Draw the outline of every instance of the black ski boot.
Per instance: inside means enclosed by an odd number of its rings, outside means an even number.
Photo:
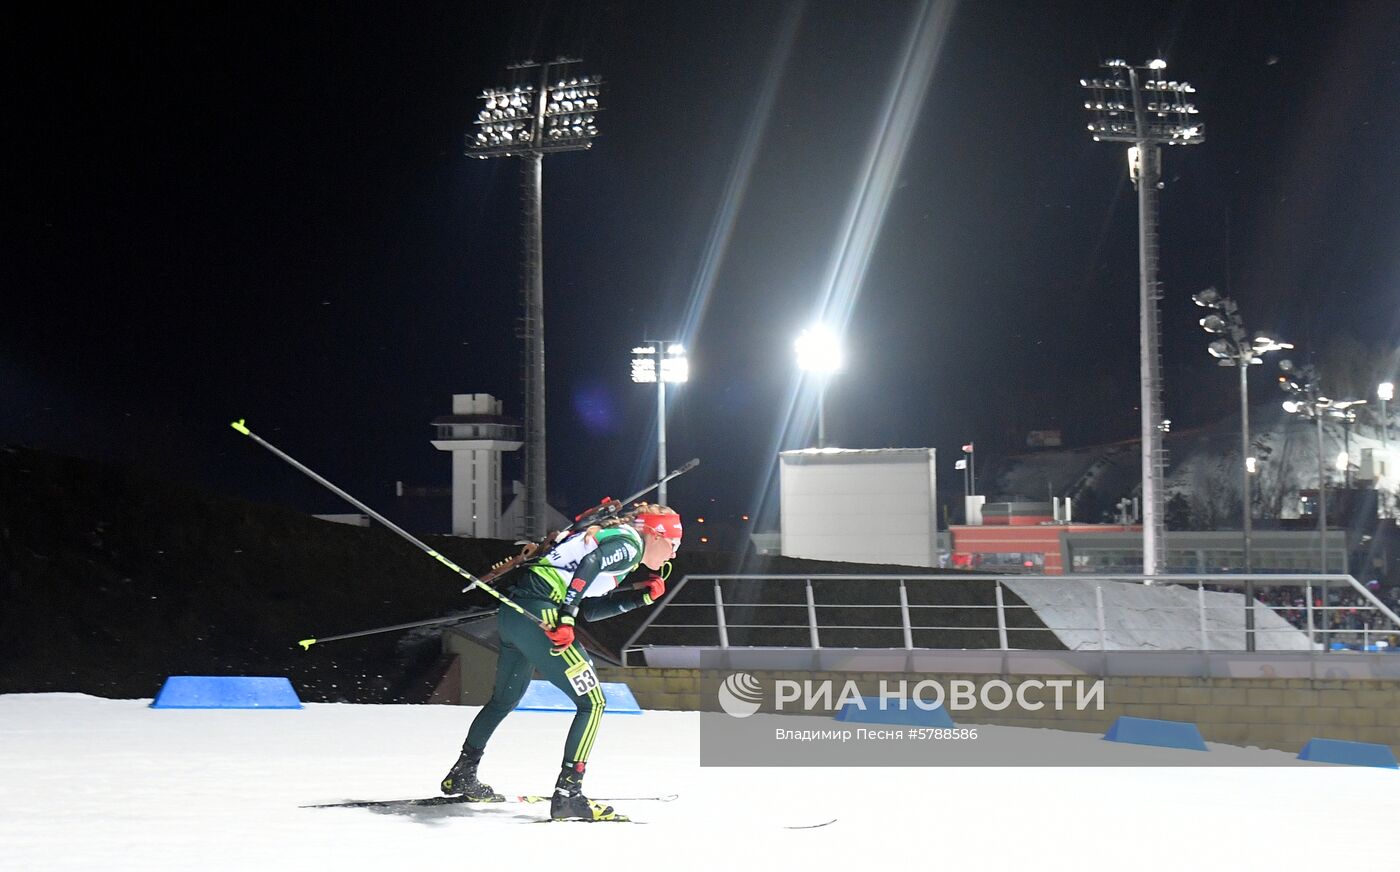
[[[503,802],[504,798],[478,779],[477,770],[483,751],[472,747],[464,743],[460,757],[441,782],[441,790],[443,794],[463,796],[470,802]]]
[[[596,803],[583,796],[581,790],[585,763],[570,764],[566,763],[560,773],[551,800],[550,814],[552,820],[580,820],[589,821],[628,820],[625,816],[616,814],[612,807]]]

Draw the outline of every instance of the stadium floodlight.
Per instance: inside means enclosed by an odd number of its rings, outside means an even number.
[[[524,182],[522,234],[523,251],[522,290],[524,299],[523,338],[525,346],[525,486],[524,536],[534,540],[544,535],[547,522],[545,446],[545,391],[543,321],[542,158],[547,153],[589,149],[598,132],[594,117],[601,80],[595,76],[555,78],[581,61],[563,58],[545,63],[526,62],[509,66],[521,80],[510,85],[481,91],[482,106],[474,122],[476,130],[466,135],[466,154],[472,158],[521,157]]]
[[[689,371],[688,360],[683,346],[677,343],[671,343],[667,347],[664,355],[661,359],[661,374],[663,382],[676,383],[683,383],[688,381]]]
[[[834,373],[842,367],[842,356],[840,342],[832,331],[824,326],[816,326],[803,331],[795,342],[799,369],[821,373]]]
[[[1193,295],[1192,299],[1195,304],[1202,307],[1212,308],[1216,306],[1220,300],[1220,296],[1217,290],[1213,287],[1203,290]]]
[[[657,449],[658,479],[664,479],[666,475],[666,383],[678,384],[688,381],[689,367],[684,347],[681,343],[652,340],[646,340],[646,344],[632,348],[631,377],[634,383],[655,383],[657,387]],[[658,489],[657,499],[662,505],[667,504],[667,489],[664,480]]]
[[[1220,366],[1239,368],[1239,382],[1241,421],[1242,495],[1242,526],[1244,570],[1248,575],[1252,570],[1252,491],[1250,475],[1253,471],[1250,441],[1247,373],[1250,366],[1260,364],[1264,353],[1293,347],[1261,335],[1250,342],[1237,304],[1230,297],[1222,296],[1214,286],[1195,293],[1192,298],[1196,305],[1213,310],[1198,322],[1207,333],[1222,337],[1209,342],[1207,350]],[[1253,582],[1247,579],[1245,587],[1246,612],[1245,616],[1246,650],[1255,651],[1253,603],[1254,599]]]
[[[1129,174],[1137,189],[1139,225],[1140,393],[1139,400],[1142,458],[1143,575],[1154,576],[1165,563],[1165,455],[1161,423],[1163,415],[1160,352],[1157,213],[1156,196],[1162,185],[1161,145],[1193,145],[1204,141],[1204,128],[1193,105],[1184,96],[1192,91],[1187,83],[1163,79],[1164,59],[1153,59],[1143,66],[1134,66],[1119,58],[1102,63],[1108,77],[1079,80],[1087,92],[1084,105],[1090,114],[1088,129],[1094,141],[1122,142],[1128,145]]]
[[[840,341],[831,329],[823,325],[818,325],[802,331],[795,343],[798,367],[803,371],[813,373],[818,380],[818,423],[817,448],[825,448],[824,395],[830,376],[840,370],[843,365],[843,357]]]
[[[655,383],[657,379],[657,367],[654,348],[647,346],[641,346],[632,348],[631,378],[634,383]]]
[[[1253,341],[1253,350],[1256,356],[1270,351],[1292,349],[1293,345],[1290,343],[1283,343],[1266,336],[1258,336]],[[1256,364],[1262,361],[1255,361]]]
[[[1216,334],[1226,332],[1227,326],[1225,321],[1219,314],[1211,314],[1199,320],[1199,324],[1206,332]]]
[[[1321,375],[1313,364],[1296,364],[1286,358],[1279,363],[1280,369],[1290,375],[1280,378],[1280,387],[1291,397],[1284,404],[1284,410],[1303,419],[1311,419],[1315,425],[1318,480],[1318,521],[1320,566],[1319,571],[1325,575],[1328,570],[1328,553],[1326,536],[1327,522],[1327,487],[1323,421],[1334,402],[1321,394]],[[1322,627],[1320,635],[1324,641],[1330,625],[1329,612],[1324,609],[1321,617]],[[1329,585],[1325,577],[1322,582],[1324,604],[1326,604]]]

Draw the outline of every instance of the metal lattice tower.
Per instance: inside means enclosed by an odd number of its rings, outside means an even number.
[[[510,66],[511,71],[538,71],[537,81],[483,91],[484,108],[478,113],[476,133],[467,135],[466,154],[473,158],[522,157],[522,293],[524,308],[520,334],[524,344],[526,502],[523,533],[532,539],[544,535],[547,522],[543,294],[542,188],[543,156],[548,153],[589,149],[598,132],[595,124],[601,81],[597,76],[575,76],[569,70],[581,61],[563,58],[543,64],[527,62]]]
[[[1143,575],[1156,575],[1165,568],[1166,539],[1164,483],[1166,459],[1163,437],[1171,425],[1163,414],[1158,305],[1162,295],[1158,275],[1157,191],[1162,187],[1160,145],[1189,145],[1204,142],[1203,125],[1196,120],[1197,108],[1186,99],[1195,90],[1187,83],[1164,79],[1165,61],[1155,60],[1137,68],[1121,60],[1105,61],[1107,77],[1079,81],[1090,93],[1083,106],[1093,115],[1088,127],[1095,141],[1109,140],[1128,143],[1129,172],[1138,192],[1140,290],[1140,398],[1142,455]]]

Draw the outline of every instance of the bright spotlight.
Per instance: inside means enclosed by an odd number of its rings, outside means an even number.
[[[1218,303],[1220,299],[1219,293],[1213,286],[1194,294],[1192,298],[1196,305],[1209,308],[1214,308]]]
[[[1209,333],[1217,334],[1225,332],[1227,325],[1224,319],[1214,313],[1199,320],[1199,325]]]
[[[803,331],[795,343],[799,369],[820,373],[832,373],[840,370],[843,362],[839,340],[831,330],[824,326],[817,326]]]

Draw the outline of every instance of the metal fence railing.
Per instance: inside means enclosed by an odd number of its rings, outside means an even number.
[[[1108,650],[1110,634],[1158,633],[1175,640],[1167,650],[1211,650],[1211,638],[1223,633],[1244,634],[1243,607],[1238,603],[1209,605],[1208,589],[1243,589],[1247,582],[1270,588],[1298,588],[1302,604],[1273,605],[1257,601],[1254,608],[1300,619],[1295,626],[1253,629],[1256,651],[1299,649],[1299,630],[1305,635],[1304,647],[1348,642],[1369,649],[1373,638],[1400,633],[1400,616],[1350,575],[1215,575],[1000,576],[941,573],[922,575],[686,575],[622,646],[622,658],[652,645],[680,644],[729,649],[737,630],[741,646],[821,649],[825,646],[914,650],[917,637],[938,638],[927,633],[955,634],[958,644],[917,646],[1011,650],[1050,647],[1044,644],[1046,632],[1077,638],[1073,650]],[[1105,602],[1102,582],[1130,582],[1195,587],[1195,602],[1187,605],[1152,604],[1150,611],[1190,611],[1197,615],[1195,637],[1188,642],[1181,627],[1134,626]],[[1094,582],[1095,586],[1094,620],[1090,626],[1045,626],[1031,615],[1019,614],[1034,607],[1006,600],[1005,583],[1032,584],[1039,580]],[[860,638],[858,645],[832,645],[831,637]],[[1353,602],[1333,604],[1338,590],[1351,595]],[[711,593],[696,595],[699,585],[709,585]],[[783,601],[756,601],[756,594]],[[950,585],[958,591],[951,597],[946,594]],[[1119,606],[1123,613],[1139,611]],[[849,593],[859,588],[858,600]]]

